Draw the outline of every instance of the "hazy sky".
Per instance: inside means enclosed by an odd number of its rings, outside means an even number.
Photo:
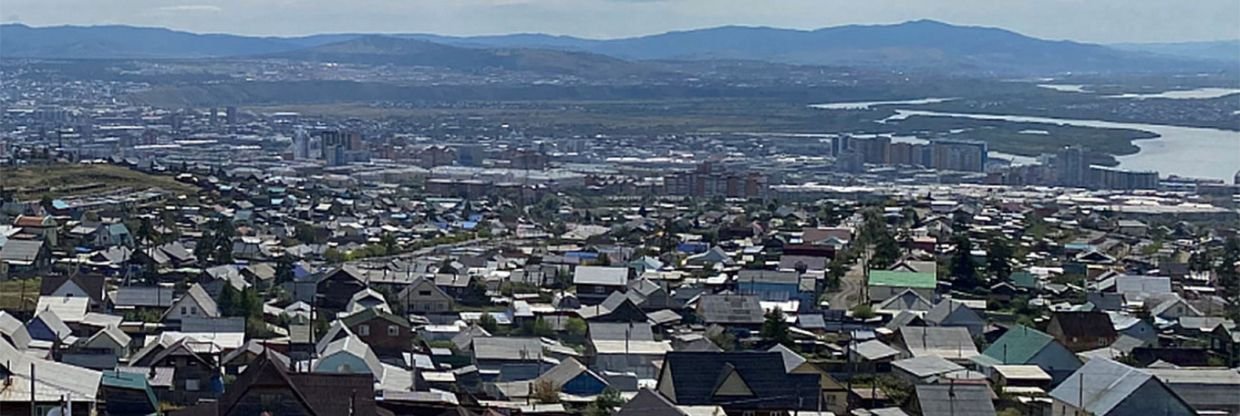
[[[1108,43],[1232,39],[1240,38],[1240,0],[747,0],[234,0],[0,0],[0,17],[6,22],[17,21],[36,26],[67,24],[123,24],[167,27],[198,32],[221,32],[256,35],[295,35],[332,32],[417,32],[462,35],[539,32],[601,38],[630,36],[721,25],[757,25],[807,29],[834,25],[892,23],[917,19],[935,19],[951,23],[1002,27],[1038,37]]]

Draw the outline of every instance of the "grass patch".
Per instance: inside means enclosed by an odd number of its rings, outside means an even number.
[[[32,311],[36,306],[38,301],[41,284],[41,278],[13,280],[0,282],[0,309],[7,311]],[[24,299],[23,296],[23,284],[24,286]]]
[[[101,193],[126,188],[140,189],[157,188],[181,194],[193,194],[197,191],[194,187],[175,181],[173,177],[148,174],[113,165],[99,164],[54,164],[0,169],[0,187],[15,190],[20,199],[36,199],[44,197],[60,198]]]

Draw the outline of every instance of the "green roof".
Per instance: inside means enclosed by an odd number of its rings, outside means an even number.
[[[1002,364],[1011,364],[1022,365],[1027,364],[1048,344],[1055,341],[1051,335],[1023,325],[1019,325],[1011,328],[993,344],[983,352],[983,355],[991,358]]]
[[[869,286],[879,286],[902,287],[925,289],[932,289],[936,287],[936,277],[934,273],[911,272],[903,271],[871,270],[869,278]]]
[[[158,408],[158,400],[145,375],[138,373],[130,373],[114,370],[102,372],[101,382],[101,386],[121,389],[142,391],[146,395],[149,402],[154,408]]]
[[[1025,288],[1036,288],[1037,282],[1037,278],[1032,273],[1024,271],[1019,271],[1011,274],[1009,278],[1015,286]]]

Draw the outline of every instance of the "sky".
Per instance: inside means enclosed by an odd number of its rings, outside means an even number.
[[[615,38],[725,25],[744,25],[807,29],[848,24],[886,24],[919,19],[933,19],[955,24],[1000,27],[1036,37],[1100,43],[1137,42],[1163,42],[1240,39],[1240,0],[411,0],[0,0],[0,20],[37,26],[118,24],[165,27],[202,33],[290,36],[320,33],[362,32],[371,33],[432,33],[448,35],[470,35],[536,32],[594,38]]]

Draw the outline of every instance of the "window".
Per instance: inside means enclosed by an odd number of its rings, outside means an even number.
[[[369,326],[367,325],[362,325],[358,327],[358,331],[357,331],[359,336],[368,336],[370,335]]]
[[[197,307],[192,307],[190,308],[192,316],[193,315],[197,315],[198,314],[198,310]]]
[[[395,325],[389,325],[387,331],[387,335],[390,336],[398,336],[399,334],[399,326]]]
[[[180,309],[180,314],[183,315],[187,315],[187,307],[182,306]]]
[[[429,290],[420,290],[418,293],[419,296],[430,296],[432,292]]]
[[[199,384],[199,380],[195,379],[187,379],[185,383],[185,387],[186,391],[194,392],[199,391],[200,387]]]

